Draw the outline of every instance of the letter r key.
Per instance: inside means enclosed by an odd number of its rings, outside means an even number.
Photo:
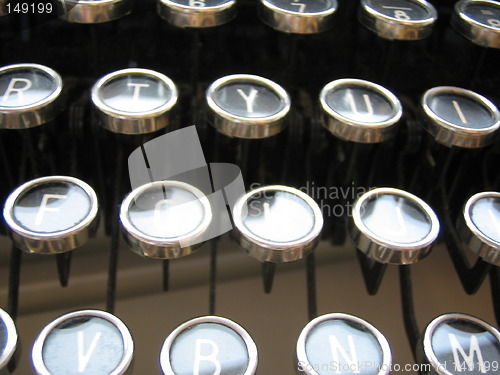
[[[61,100],[63,85],[60,75],[52,69],[42,65],[36,64],[16,64],[3,67],[0,67],[0,128],[15,129],[31,128],[42,125],[50,121],[56,117],[63,107],[60,104]]]

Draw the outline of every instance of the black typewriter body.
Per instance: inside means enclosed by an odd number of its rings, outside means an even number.
[[[457,235],[455,224],[468,197],[480,191],[500,191],[500,138],[483,148],[463,149],[438,144],[421,126],[420,100],[425,91],[436,86],[455,86],[475,91],[500,106],[500,49],[479,47],[456,32],[449,24],[455,1],[433,2],[439,16],[431,36],[419,41],[388,41],[365,28],[357,21],[358,1],[339,1],[332,28],[318,34],[298,35],[276,31],[258,19],[257,1],[238,0],[236,17],[225,25],[203,29],[177,28],[159,17],[155,0],[135,0],[130,15],[102,24],[76,24],[56,18],[33,27],[6,18],[0,22],[0,67],[21,63],[43,64],[57,71],[63,79],[63,110],[53,121],[31,129],[0,129],[0,192],[3,202],[18,185],[37,177],[55,175],[75,176],[93,186],[99,199],[100,219],[95,237],[65,258],[22,253],[13,247],[6,228],[1,229],[0,306],[14,316],[23,346],[13,374],[33,373],[30,356],[33,341],[44,326],[64,312],[95,307],[115,313],[130,329],[135,347],[133,374],[160,374],[159,354],[163,341],[176,326],[193,317],[210,314],[224,316],[241,324],[253,337],[260,353],[257,374],[295,374],[295,344],[301,330],[313,317],[336,311],[364,318],[385,334],[393,350],[393,364],[416,364],[413,347],[428,322],[440,314],[458,312],[474,315],[498,327],[500,315],[500,272],[493,265],[472,295],[464,291],[455,260],[459,255],[447,246]],[[246,190],[277,183],[306,191],[320,206],[326,221],[314,257],[276,267],[272,291],[264,292],[260,263],[245,255],[229,233],[205,244],[193,255],[166,263],[134,255],[121,237],[118,217],[121,200],[131,191],[127,160],[132,151],[158,136],[195,124],[207,162],[232,162],[241,168]],[[374,187],[392,187],[406,190],[425,200],[435,211],[441,223],[441,235],[429,256],[413,266],[389,266],[381,279],[371,278],[368,266],[349,238],[348,222],[355,198]],[[119,135],[102,128],[91,107],[90,90],[103,75],[125,68],[148,68],[165,74],[176,84],[180,95],[167,128],[147,135]],[[241,73],[254,74],[273,80],[288,91],[292,105],[284,130],[271,138],[253,140],[231,138],[217,132],[211,125],[205,94],[211,83],[223,76]],[[319,106],[319,93],[324,85],[341,77],[373,81],[392,91],[402,103],[403,113],[396,136],[379,144],[357,144],[335,138],[322,124],[324,115]],[[418,374],[414,367],[405,369],[405,374]]]

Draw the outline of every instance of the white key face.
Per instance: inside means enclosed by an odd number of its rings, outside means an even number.
[[[313,250],[323,227],[323,217],[321,209],[313,199],[301,191],[287,186],[274,185],[259,188],[251,191],[239,199],[233,209],[233,217],[238,243],[249,255],[263,262],[272,262],[277,263],[294,261],[302,258]]]
[[[186,236],[198,230],[201,225],[205,222],[207,213],[204,206],[197,196],[190,191],[182,188],[166,184],[162,186],[153,187],[144,191],[133,200],[128,210],[128,216],[131,223],[141,232],[149,236],[161,239],[174,239]]]
[[[224,318],[208,316],[194,319],[185,323],[172,332],[165,342],[160,355],[160,362],[163,373],[167,375],[253,375],[257,364],[257,350],[251,337],[237,324]]]
[[[18,108],[22,108],[31,107],[42,104],[53,96],[58,94],[62,87],[62,83],[46,71],[33,66],[27,66],[17,65],[19,66],[7,67],[0,71],[0,110],[4,108],[12,110]]]
[[[432,231],[432,224],[430,219],[425,210],[417,204],[403,197],[387,194],[378,196],[366,201],[361,210],[361,219],[364,225],[373,233],[377,236],[383,238],[388,241],[405,244],[409,244],[421,241]]]
[[[433,244],[438,236],[440,228],[439,220],[431,207],[419,198],[405,191],[391,188],[376,188],[365,193],[355,201],[352,218],[349,222],[350,235],[358,249],[372,259],[378,262],[388,264],[412,264],[424,258],[429,254]]]
[[[300,197],[285,191],[271,190],[258,193],[248,198],[246,203],[247,209],[247,215],[243,219],[243,223],[248,231],[264,241],[279,242],[283,243],[297,241],[309,235],[314,228],[317,220],[310,205]]]
[[[243,374],[247,368],[249,359],[245,343],[239,335],[228,327],[218,324],[203,323],[205,324],[199,324],[185,331],[177,337],[172,346],[170,354],[170,361],[175,374],[182,375],[195,375],[226,374],[234,373]]]
[[[218,226],[211,226],[213,215],[213,209],[208,197],[196,187],[185,182],[164,180],[145,184],[133,190],[123,201],[120,210],[120,220],[123,233],[132,250],[143,256],[159,259],[170,259],[182,257],[190,254],[205,241],[218,235]],[[214,207],[222,208],[221,203],[216,203],[216,199],[213,194],[209,194]]]
[[[319,317],[310,322],[304,329],[299,338],[297,346],[297,368],[306,374],[324,375],[345,374],[377,375],[390,368],[391,356],[389,345],[385,337],[372,326],[361,319],[345,314],[328,314]]]
[[[434,367],[453,375],[472,374],[476,375],[485,374],[496,374],[500,369],[500,343],[498,335],[488,324],[483,322],[480,324],[475,320],[463,316],[460,318],[444,320],[434,327],[430,339],[430,348],[429,353],[434,357],[431,361]]]
[[[500,244],[500,197],[485,197],[476,201],[470,208],[470,215],[473,223],[479,231],[496,243]]]
[[[129,333],[125,326],[115,317],[103,312],[89,314],[83,311],[68,314],[51,323],[40,335],[35,343],[33,351],[33,359],[36,370],[43,369],[52,375],[108,375],[112,373],[121,374],[127,369],[132,357],[133,344]]]

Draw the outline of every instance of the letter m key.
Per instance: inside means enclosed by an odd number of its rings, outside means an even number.
[[[476,336],[471,334],[468,355],[465,350],[460,343],[455,334],[450,333],[448,336],[452,351],[453,355],[454,367],[455,371],[462,372],[466,369],[469,371],[474,371],[477,364],[477,368],[480,372],[485,374],[487,373],[485,363],[483,359],[483,355]]]

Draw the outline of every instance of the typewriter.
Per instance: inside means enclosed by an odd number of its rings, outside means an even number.
[[[500,2],[488,0],[437,1],[411,0],[128,0],[0,1],[0,193],[4,204],[0,259],[0,374],[292,374],[500,374],[500,181],[499,172]]]

